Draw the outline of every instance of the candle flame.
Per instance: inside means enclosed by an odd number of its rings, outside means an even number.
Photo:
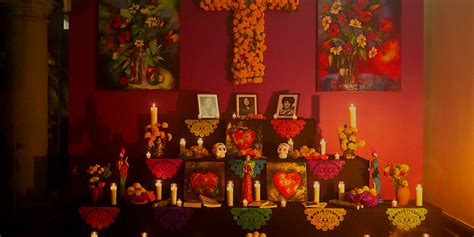
[[[153,103],[153,107],[155,107],[155,103]]]

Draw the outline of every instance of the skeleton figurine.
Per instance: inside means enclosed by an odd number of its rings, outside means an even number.
[[[225,144],[221,143],[215,143],[212,149],[213,154],[219,159],[225,158],[227,150]]]
[[[279,158],[284,159],[285,159],[289,156],[288,155],[290,149],[290,145],[287,143],[280,143],[278,147],[277,151],[279,155]]]

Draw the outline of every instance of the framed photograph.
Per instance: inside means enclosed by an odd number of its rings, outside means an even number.
[[[219,117],[219,111],[217,94],[198,94],[198,99],[199,113],[202,117],[203,118],[215,118]]]
[[[257,95],[255,94],[237,94],[236,97],[236,113],[238,117],[243,118],[247,117],[250,114],[257,114]]]
[[[292,118],[297,113],[299,94],[280,94],[278,100],[277,110],[276,113],[279,119],[280,118]]]

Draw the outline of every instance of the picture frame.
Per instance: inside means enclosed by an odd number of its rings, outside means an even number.
[[[236,97],[236,113],[237,117],[241,118],[245,118],[250,114],[257,114],[258,109],[257,108],[257,94],[237,94]]]
[[[299,101],[299,94],[297,93],[286,93],[284,94],[280,94],[278,98],[278,101],[276,113],[278,118],[291,118],[295,115],[297,114],[298,105]]]
[[[224,201],[225,193],[225,162],[214,162],[192,161],[186,161],[184,165],[185,174],[184,187],[184,201],[194,201],[199,200],[199,195],[201,195],[214,199],[218,201]]]
[[[268,162],[266,166],[267,186],[267,192],[268,200],[276,202],[280,202],[281,200],[285,200],[289,202],[305,202],[307,199],[307,185],[306,162]]]
[[[198,101],[199,115],[203,118],[219,118],[220,114],[219,115],[219,110],[218,99],[217,94],[199,94],[197,95]]]

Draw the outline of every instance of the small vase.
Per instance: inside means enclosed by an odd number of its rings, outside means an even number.
[[[103,194],[103,187],[100,185],[96,186],[95,186],[89,189],[91,189],[91,194],[92,202],[95,204],[99,202],[102,198]]]
[[[147,82],[146,77],[146,72],[147,64],[145,56],[145,54],[142,49],[139,51],[134,53],[131,58],[132,61],[130,65],[131,69],[131,79],[130,83],[135,84],[142,84],[145,82]]]
[[[410,191],[408,187],[399,187],[397,190],[396,194],[397,196],[398,205],[403,206],[409,205],[408,204],[410,197]]]

